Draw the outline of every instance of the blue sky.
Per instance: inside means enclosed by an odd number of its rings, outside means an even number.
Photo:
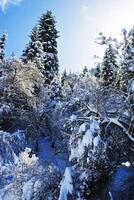
[[[102,55],[103,50],[94,43],[98,31],[102,31],[108,35],[118,35],[121,28],[125,27],[129,27],[133,25],[134,13],[134,0],[67,0],[0,0],[1,9],[0,12],[0,34],[7,32],[9,36],[8,41],[6,47],[6,52],[8,57],[14,51],[15,55],[17,56],[21,55],[21,53],[25,46],[28,41],[28,35],[42,13],[46,12],[48,10],[52,10],[56,18],[57,22],[57,28],[60,32],[60,37],[58,41],[59,58],[61,69],[62,70],[66,68],[72,71],[80,71],[86,65],[91,67],[94,66],[94,62],[93,58],[94,54]],[[16,5],[17,1],[21,1],[21,2]]]

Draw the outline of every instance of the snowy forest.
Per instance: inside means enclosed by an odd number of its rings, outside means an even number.
[[[58,47],[57,40],[60,36],[55,17],[51,11],[47,11],[38,19],[36,24],[31,31],[28,42],[19,59],[12,54],[11,58],[6,58],[5,53],[5,49],[6,41],[8,36],[4,33],[0,38],[0,200],[134,200],[134,26],[130,30],[122,29],[120,41],[112,36],[107,37],[101,31],[96,39],[96,43],[103,46],[105,50],[103,57],[98,59],[94,67],[86,66],[81,73],[68,72],[67,69],[61,74],[58,56]]]

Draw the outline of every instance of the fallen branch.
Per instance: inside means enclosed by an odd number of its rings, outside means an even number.
[[[129,129],[127,132],[127,129],[123,126],[121,122],[120,123],[117,119],[111,118],[107,119],[104,119],[102,123],[103,124],[104,123],[108,123],[106,127],[107,128],[110,124],[114,124],[118,126],[122,129],[124,134],[126,135],[129,140],[132,140],[130,141],[134,143],[134,137],[132,137],[129,133]]]
[[[117,140],[114,136],[113,136],[114,135],[109,133],[113,139],[113,142],[114,140],[117,146],[117,148],[118,146],[121,152],[123,156],[124,155],[130,163],[133,168],[134,168],[134,164],[133,163],[129,157],[130,156],[126,154],[128,153],[125,153],[122,149],[122,148],[119,144]],[[126,136],[133,142],[134,142],[134,138],[127,132],[129,131],[126,131],[125,127],[121,126],[118,127],[122,128],[123,132],[123,134],[124,132]],[[112,123],[114,122],[112,121],[111,123],[109,118],[109,122],[105,128],[105,132],[108,133],[107,128],[108,130],[108,126]]]
[[[94,114],[98,117],[101,117],[101,115],[97,110],[93,109],[88,105],[87,106],[84,102],[83,104],[90,112],[90,113]]]

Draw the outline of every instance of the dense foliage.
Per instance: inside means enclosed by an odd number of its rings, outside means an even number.
[[[58,33],[55,26],[56,22],[52,12],[49,11],[42,15],[38,23],[34,28],[30,36],[30,41],[23,53],[21,59],[5,59],[4,54],[5,43],[6,39],[4,34],[0,39],[0,168],[1,172],[0,183],[0,199],[5,200],[21,200],[84,200],[92,198],[93,191],[97,191],[100,184],[105,186],[105,182],[110,176],[112,172],[124,163],[134,167],[133,153],[134,145],[134,82],[133,78],[134,66],[134,27],[127,33],[124,29],[122,42],[112,38],[107,38],[101,33],[99,34],[98,43],[105,46],[105,53],[103,58],[94,71],[84,67],[82,74],[70,73],[64,72],[60,79],[59,70],[57,44]],[[109,199],[113,195],[109,192]]]

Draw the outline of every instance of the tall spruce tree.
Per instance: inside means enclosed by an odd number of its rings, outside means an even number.
[[[111,45],[108,45],[108,46],[105,51],[105,53],[103,59],[102,65],[101,72],[102,85],[105,86],[109,86],[114,84],[116,73],[117,68],[116,59],[116,55],[114,50]]]
[[[85,66],[82,72],[82,76],[84,77],[88,75],[89,75],[89,71],[87,67],[88,66]]]
[[[120,88],[125,92],[127,92],[129,85],[129,84],[134,76],[134,27],[132,27],[132,28],[129,32],[127,36],[126,44],[124,45],[121,61],[121,65],[119,73],[119,75],[120,81],[119,79],[120,84]]]
[[[43,47],[43,53],[44,51],[43,60],[43,65],[44,65],[43,69],[43,73],[45,78],[45,82],[46,84],[50,84],[53,79],[58,75],[59,67],[58,58],[57,54],[58,54],[57,48],[57,44],[58,32],[56,29],[56,22],[54,16],[53,16],[51,11],[47,11],[47,13],[42,15],[39,21],[39,33],[38,31],[39,37],[39,41],[42,43]]]
[[[7,34],[4,33],[0,39],[0,61],[3,61],[5,56],[5,43],[7,39]]]
[[[100,63],[98,63],[95,69],[94,76],[99,79],[101,74],[101,68]]]
[[[67,74],[66,69],[65,69],[62,75],[61,80],[61,86],[64,86],[65,82],[67,78]]]

